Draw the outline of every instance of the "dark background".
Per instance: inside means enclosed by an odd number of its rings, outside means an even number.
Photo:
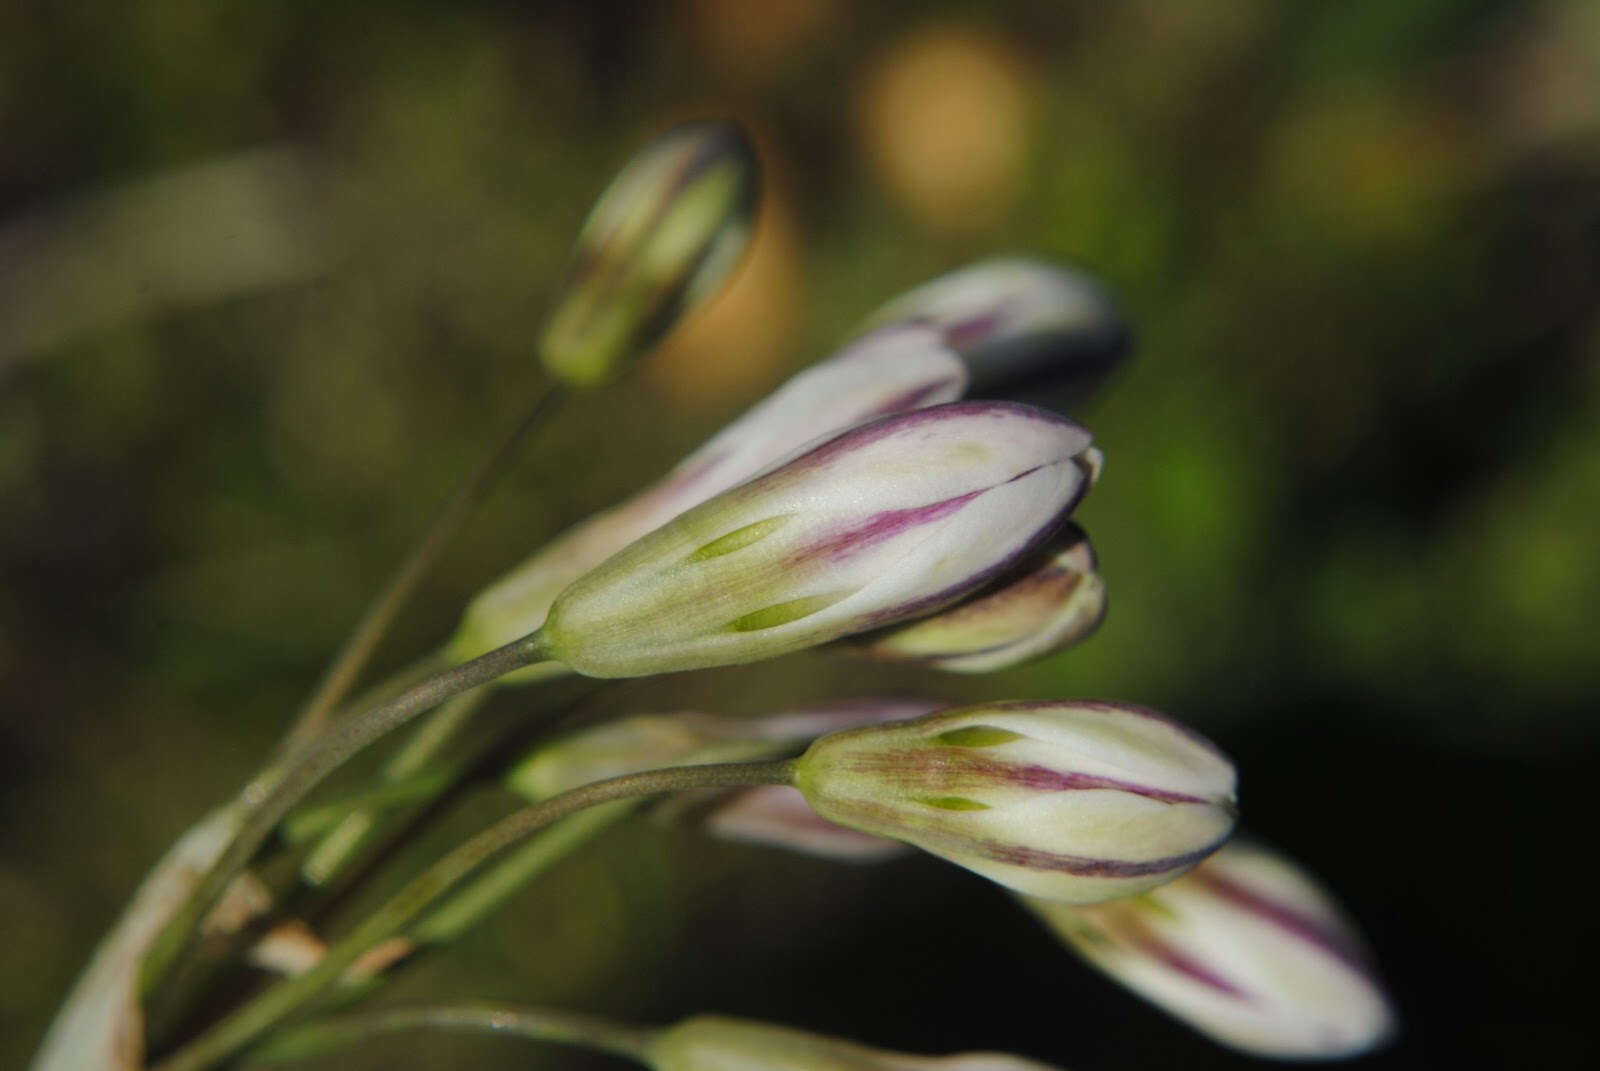
[[[974,257],[1017,250],[1087,266],[1119,293],[1139,340],[1128,368],[1080,412],[1109,457],[1105,477],[1078,514],[1099,547],[1113,607],[1091,643],[1043,663],[976,681],[876,670],[819,656],[604,689],[590,709],[767,712],[822,697],[911,691],[967,699],[1086,694],[1145,702],[1198,725],[1239,760],[1247,826],[1321,874],[1369,935],[1404,1022],[1398,1042],[1359,1067],[1580,1066],[1594,1055],[1587,991],[1597,950],[1583,862],[1592,854],[1600,492],[1600,9],[1585,0],[939,4],[694,0],[679,3],[225,4],[151,2],[0,5],[0,817],[0,1065],[20,1063],[139,876],[181,828],[249,776],[368,597],[460,475],[538,384],[530,344],[546,294],[593,193],[648,135],[682,117],[733,115],[754,131],[769,180],[757,242],[735,284],[620,386],[575,400],[480,513],[398,627],[381,660],[393,667],[439,643],[472,592],[557,529],[640,485],[899,290]],[[651,1022],[708,1010],[762,1017],[910,1051],[1007,1048],[1077,1070],[1245,1064],[1079,966],[992,886],[926,859],[853,870],[644,825],[620,830],[555,871],[496,920],[391,988],[389,1000],[479,997],[560,1004]],[[601,1067],[603,1060],[500,1039],[407,1036],[327,1066]],[[457,809],[461,831],[507,806],[491,793]],[[514,719],[528,694],[506,692],[492,716]]]

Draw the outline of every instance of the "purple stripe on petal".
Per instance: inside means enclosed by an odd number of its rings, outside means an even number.
[[[956,377],[948,377],[941,380],[931,382],[907,391],[886,401],[860,416],[862,420],[873,419],[919,408],[930,398],[936,397],[950,389],[957,381]]]
[[[979,852],[994,861],[1036,870],[1061,871],[1075,876],[1113,878],[1134,878],[1156,875],[1193,866],[1220,848],[1228,839],[1227,835],[1199,850],[1184,854],[1142,861],[1114,860],[1072,855],[1019,846],[983,844],[976,847]]]
[[[1117,779],[1079,772],[1055,770],[1039,765],[1018,766],[995,760],[972,760],[971,767],[964,761],[959,768],[964,773],[970,770],[986,778],[1009,783],[1018,787],[1046,791],[1116,790],[1165,803],[1185,803],[1213,805],[1216,801],[1184,793],[1172,792]]]
[[[944,422],[953,418],[985,414],[1006,415],[1031,422],[1055,424],[1083,431],[1085,449],[1089,444],[1089,435],[1077,423],[1059,414],[1018,403],[999,401],[967,401],[943,404],[890,415],[846,431],[785,466],[786,471],[793,472],[825,465],[841,454],[853,451],[884,438],[901,433],[924,424]]]
[[[806,548],[794,557],[796,563],[822,558],[840,559],[869,548],[909,529],[933,522],[956,512],[988,490],[982,489],[926,505],[881,512],[832,534],[822,541]]]
[[[1254,996],[1175,947],[1163,941],[1147,929],[1141,927],[1136,931],[1127,935],[1128,940],[1143,953],[1163,966],[1186,978],[1223,995],[1250,1003],[1256,1002]]]
[[[1300,939],[1326,952],[1342,963],[1364,976],[1370,973],[1361,956],[1335,927],[1267,897],[1231,879],[1210,871],[1197,871],[1191,878],[1214,895],[1245,912],[1264,919]]]

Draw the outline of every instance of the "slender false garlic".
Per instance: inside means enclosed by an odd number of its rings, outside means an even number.
[[[1055,1071],[1048,1065],[1006,1053],[968,1053],[939,1057],[920,1056],[875,1049],[852,1042],[765,1023],[715,1016],[696,1016],[658,1033],[649,1045],[647,1061],[654,1071]]]
[[[1129,329],[1111,297],[1099,283],[1084,273],[1025,258],[997,258],[981,261],[940,276],[893,299],[868,318],[869,325],[924,321],[938,327],[967,364],[972,378],[971,392],[979,397],[1007,395],[1042,387],[1057,401],[1079,401],[1094,390],[1128,350]]]
[[[1090,446],[1089,432],[1062,417],[1026,406],[992,402],[949,404],[892,416],[855,428],[689,511],[625,549],[568,588],[554,603],[542,631],[545,652],[588,677],[628,677],[760,660],[936,611],[989,582],[1059,528],[1089,482],[1078,459]]]
[[[859,652],[881,660],[917,662],[948,671],[967,673],[993,672],[1056,652],[1088,638],[1100,624],[1106,608],[1105,583],[1096,570],[1096,558],[1086,535],[1077,525],[1069,524],[1015,573],[962,602],[936,614],[851,641]]]
[[[817,813],[832,822],[872,834],[903,840],[1020,892],[1070,903],[1090,903],[1134,894],[1177,877],[1221,846],[1235,825],[1235,778],[1233,765],[1206,740],[1161,715],[1133,706],[1084,701],[999,703],[934,714],[907,722],[853,730],[822,737],[797,761],[794,782]]]
[[[1394,1030],[1395,1016],[1367,961],[1362,944],[1349,921],[1313,879],[1283,856],[1258,845],[1233,842],[1180,879],[1141,897],[1088,907],[1074,907],[1024,897],[1024,902],[1075,951],[1116,980],[1214,1039],[1254,1055],[1291,1059],[1331,1059],[1357,1055],[1382,1043]]]
[[[733,270],[748,243],[758,196],[759,171],[755,155],[743,132],[727,123],[697,122],[677,126],[656,138],[629,161],[595,204],[578,237],[573,262],[557,292],[538,349],[551,375],[576,387],[590,387],[611,380],[630,358],[641,354],[669,330],[683,313],[713,293]]]
[[[803,370],[692,453],[655,485],[623,503],[570,528],[514,570],[489,586],[471,603],[449,649],[453,661],[464,661],[538,629],[560,591],[633,541],[818,438],[888,414],[954,400],[964,389],[967,375],[959,359],[941,343],[938,333],[926,326],[900,326],[871,333],[829,359]]]

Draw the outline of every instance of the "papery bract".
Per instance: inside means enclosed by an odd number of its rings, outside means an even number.
[[[1318,884],[1290,861],[1259,845],[1232,842],[1185,876],[1137,898],[1080,908],[1024,897],[1024,902],[1079,954],[1118,981],[1216,1040],[1253,1054],[1280,1058],[1323,1059],[1353,1056],[1373,1048],[1393,1031],[1395,1018],[1352,925]]]
[[[935,611],[991,581],[1060,526],[1088,484],[1078,457],[1091,445],[1088,431],[1056,414],[1011,403],[953,403],[884,418],[846,432],[689,511],[625,549],[568,588],[554,603],[542,632],[546,654],[591,677],[622,677],[756,661]]]
[[[649,1047],[648,1061],[655,1071],[1054,1071],[1050,1066],[1006,1053],[966,1053],[940,1057],[921,1056],[875,1049],[845,1040],[759,1022],[716,1016],[696,1016],[659,1033]]]
[[[630,358],[642,353],[669,330],[685,310],[708,297],[733,270],[749,240],[758,195],[759,171],[753,150],[741,130],[727,123],[697,122],[677,126],[656,138],[629,161],[596,202],[578,236],[573,262],[558,289],[538,348],[551,375],[578,387],[593,386],[613,378]]]
[[[991,672],[1047,655],[1084,640],[1098,627],[1106,608],[1105,583],[1096,570],[1094,551],[1081,529],[1069,524],[1014,572],[988,588],[937,614],[849,641],[856,651],[881,660],[915,662],[948,671],[968,673]]]
[[[819,815],[843,826],[908,842],[1022,893],[1076,903],[1089,903],[1131,895],[1173,879],[1222,846],[1235,822],[1235,777],[1232,764],[1205,739],[1160,714],[1133,706],[1085,701],[997,703],[938,713],[907,722],[846,731],[819,738],[796,763],[795,783]]]
[[[948,343],[961,354],[971,373],[971,393],[980,396],[1014,395],[1019,391],[1041,389],[1055,402],[1064,404],[1085,398],[1115,366],[1128,348],[1129,328],[1105,288],[1084,273],[1025,258],[1009,257],[980,261],[931,280],[891,300],[867,319],[871,325],[924,321],[940,329]]]
[[[959,358],[941,343],[938,333],[927,326],[902,326],[871,333],[832,357],[801,371],[693,452],[654,485],[624,502],[572,527],[474,598],[450,647],[451,658],[462,662],[533,631],[543,623],[552,602],[568,585],[624,547],[687,510],[740,483],[799,448],[822,437],[884,415],[954,400],[961,395],[967,377]]]

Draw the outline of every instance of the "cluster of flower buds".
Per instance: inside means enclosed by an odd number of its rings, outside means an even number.
[[[756,661],[939,611],[1003,574],[1058,529],[1088,487],[1087,467],[1080,459],[1092,443],[1086,429],[1054,413],[1013,403],[969,401],[893,415],[852,429],[690,510],[621,551],[567,588],[554,603],[541,631],[545,653],[588,677],[626,677]]]
[[[606,382],[616,376],[629,358],[640,355],[664,335],[684,311],[716,291],[738,263],[751,235],[759,185],[756,157],[742,131],[725,123],[695,122],[670,129],[633,157],[598,200],[578,236],[573,262],[556,293],[538,349],[545,366],[556,379],[584,388]]]
[[[1394,1029],[1394,1015],[1354,929],[1324,890],[1292,862],[1261,846],[1237,841],[1228,845],[1186,875],[1141,897],[1084,907],[1024,897],[1024,901],[1074,950],[1113,978],[1214,1039],[1255,1055],[1293,1059],[1333,1059],[1361,1054],[1382,1042]]]
[[[920,1056],[876,1049],[843,1040],[764,1023],[716,1016],[697,1016],[658,1033],[648,1047],[648,1062],[655,1071],[1055,1071],[1050,1066],[1010,1054],[994,1052],[967,1053],[938,1057]]]
[[[542,625],[556,596],[567,586],[624,547],[691,508],[736,485],[817,438],[881,416],[958,399],[966,383],[965,367],[931,327],[910,325],[870,333],[831,358],[801,372],[685,458],[655,485],[567,530],[474,599],[450,645],[451,658],[460,662],[532,632]]]
[[[814,810],[828,821],[874,835],[905,841],[1029,896],[1080,904],[1127,897],[1174,879],[1221,847],[1235,822],[1235,774],[1232,764],[1207,740],[1160,714],[1129,705],[1063,701],[997,703],[937,713],[909,721],[844,731],[818,739],[796,763],[794,781]]]

